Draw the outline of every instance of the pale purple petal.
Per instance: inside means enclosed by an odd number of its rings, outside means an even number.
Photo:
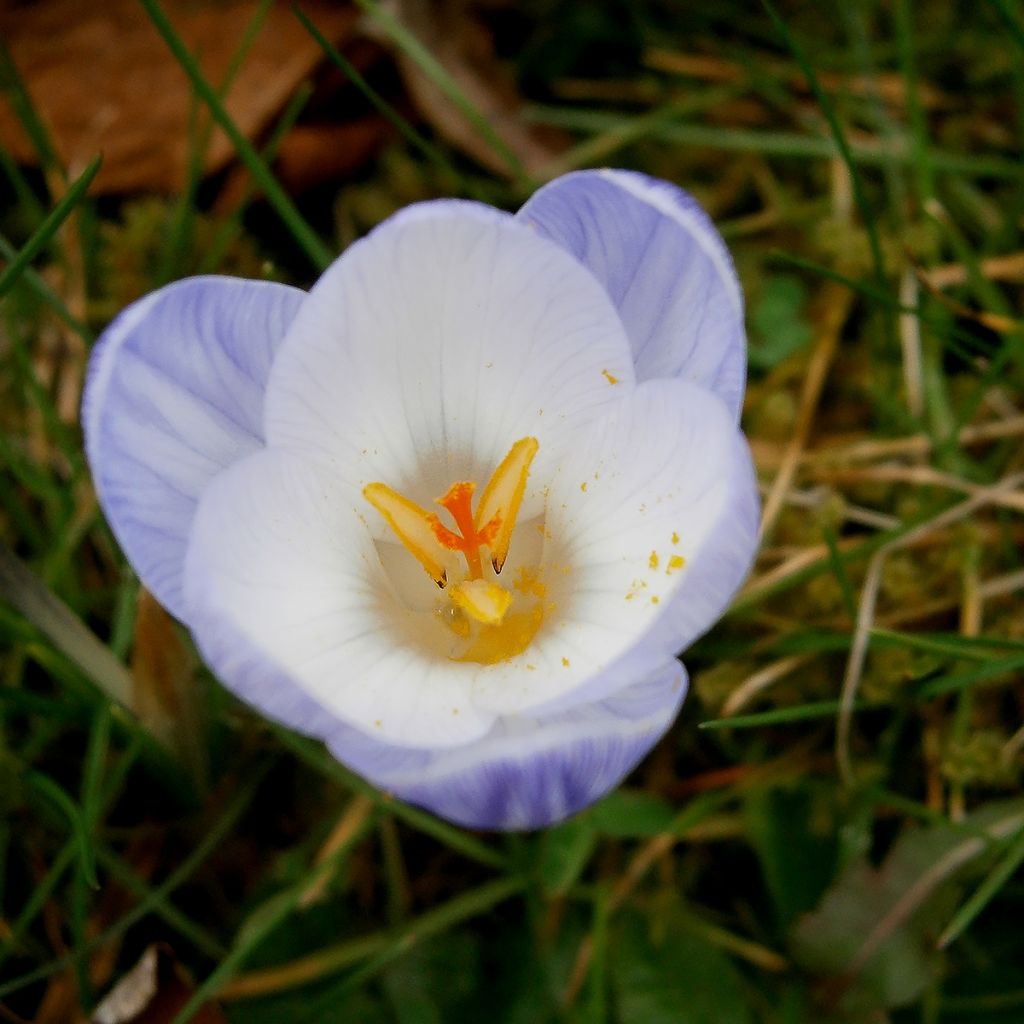
[[[286,285],[218,277],[199,277],[176,282],[136,302],[120,314],[101,337],[91,357],[82,414],[87,453],[101,506],[133,568],[161,603],[179,618],[183,617],[181,578],[186,543],[199,495],[218,472],[262,444],[263,392],[275,350],[306,294]]]
[[[432,609],[408,606],[387,575],[365,523],[365,500],[325,467],[271,446],[237,461],[208,486],[200,501],[189,539],[184,572],[186,618],[206,659],[232,691],[262,708],[264,696],[273,701],[273,685],[264,681],[272,666],[280,666],[320,707],[325,716],[340,718],[383,742],[437,747],[460,745],[486,735],[496,716],[477,707],[472,697],[473,678],[482,666],[452,662],[448,656],[447,631]],[[414,561],[409,569],[433,597],[439,589]],[[223,641],[223,631],[247,635],[250,647]]]
[[[349,248],[317,281],[283,344],[268,382],[265,419],[268,445],[291,448],[324,463],[358,487],[381,480],[425,506],[457,480],[485,480],[519,437],[535,436],[541,445],[531,475],[539,480],[575,426],[597,416],[633,378],[632,357],[623,326],[600,284],[563,249],[529,230],[512,216],[473,202],[440,200],[408,206]],[[540,510],[542,496],[527,493],[520,515],[527,519]],[[623,382],[619,390],[610,385],[609,378]]]
[[[578,436],[569,459],[548,486],[542,576],[553,612],[519,662],[519,678],[484,673],[475,684],[476,703],[501,714],[550,712],[602,698],[607,684],[621,678],[638,678],[654,659],[657,664],[685,649],[722,615],[750,567],[756,550],[759,505],[756,480],[747,444],[723,401],[710,391],[682,380],[659,379],[642,383]],[[539,669],[522,673],[523,662]]]
[[[553,824],[595,802],[621,782],[665,732],[677,713],[687,690],[686,672],[678,661],[669,660],[632,683],[623,684],[604,700],[541,718],[510,716],[500,719],[486,737],[458,748],[432,749],[385,744],[338,719],[219,613],[205,619],[203,654],[217,672],[232,664],[231,689],[272,719],[323,741],[340,761],[382,789],[465,827],[508,830],[538,828]]]
[[[372,759],[366,747],[347,749],[342,737],[330,741],[331,752],[398,796],[468,828],[518,830],[545,827],[574,814],[607,794],[634,768],[671,724],[686,693],[686,674],[681,664],[673,659],[636,683],[623,687],[604,700],[541,718],[509,716],[501,719],[487,737],[463,748],[436,752],[418,762],[405,763],[383,748]]]
[[[602,282],[624,322],[633,351],[639,380],[663,377],[682,377],[718,393],[738,419],[745,386],[746,352],[742,296],[731,258],[712,222],[691,196],[672,185],[628,170],[579,171],[556,179],[535,193],[516,215],[575,256]]]

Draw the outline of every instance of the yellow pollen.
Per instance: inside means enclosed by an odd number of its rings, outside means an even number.
[[[498,584],[481,579],[473,579],[456,584],[450,591],[450,597],[453,604],[475,621],[489,626],[500,625],[512,601],[512,595]]]
[[[547,587],[541,580],[537,570],[521,565],[517,576],[513,583],[513,587],[521,594],[530,595],[542,599],[546,596]]]
[[[522,653],[529,647],[542,624],[547,610],[539,603],[526,611],[509,611],[504,617],[500,624],[492,626],[482,625],[478,627],[467,648],[453,660],[490,665],[505,661]]]
[[[601,372],[610,385],[615,385],[619,383],[619,379],[612,374],[607,369],[603,369]]]
[[[678,544],[680,538],[678,532],[673,532],[671,536],[671,541],[673,545]]]
[[[659,557],[656,551],[651,551],[649,558],[649,568],[653,570],[657,569],[659,565]]]
[[[561,660],[563,667],[570,667],[570,662],[568,658],[563,656]]]
[[[683,568],[685,564],[685,559],[679,555],[672,555],[669,559],[666,570],[666,574],[670,574]]]

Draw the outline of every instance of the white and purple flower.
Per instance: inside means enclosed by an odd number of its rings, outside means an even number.
[[[92,355],[83,414],[88,454],[103,509],[140,579],[192,632],[205,659],[228,688],[269,717],[325,742],[335,756],[382,788],[465,826],[514,829],[549,825],[601,797],[628,773],[670,725],[686,692],[686,674],[675,656],[719,618],[750,566],[756,543],[758,500],[748,449],[737,423],[746,374],[742,298],[730,258],[709,220],[691,198],[669,185],[626,171],[572,173],[540,189],[515,217],[469,201],[435,201],[407,207],[346,251],[308,293],[277,284],[210,277],[182,280],[143,298],[114,320]]]

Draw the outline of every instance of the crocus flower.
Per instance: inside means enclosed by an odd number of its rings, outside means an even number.
[[[409,206],[349,248],[308,292],[272,283],[203,276],[172,284],[131,305],[108,328],[92,356],[83,413],[87,450],[102,507],[141,581],[188,627],[207,662],[230,690],[269,717],[325,742],[336,757],[383,789],[465,826],[514,829],[554,823],[604,795],[630,771],[674,720],[688,681],[676,655],[717,621],[749,568],[755,547],[758,502],[749,453],[737,423],[746,374],[742,298],[729,255],[707,217],[690,197],[668,184],[621,170],[571,173],[540,189],[515,216],[472,202],[436,201]]]

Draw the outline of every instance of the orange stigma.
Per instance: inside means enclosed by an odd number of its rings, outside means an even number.
[[[501,514],[497,513],[479,530],[472,514],[472,496],[475,490],[475,484],[469,480],[454,483],[445,495],[435,500],[450,513],[460,533],[456,533],[443,525],[436,514],[430,514],[429,519],[435,537],[446,549],[461,551],[467,560],[470,579],[482,579],[481,546],[490,546],[498,535],[501,523]]]
[[[363,490],[363,495],[380,513],[401,542],[442,589],[449,582],[445,566],[451,551],[461,552],[466,559],[469,582],[483,579],[482,547],[489,549],[491,566],[495,574],[499,574],[506,560],[513,530],[524,493],[530,466],[539,448],[538,440],[530,436],[516,442],[494,472],[483,491],[474,515],[473,501],[476,485],[471,481],[458,481],[451,486],[445,495],[435,500],[451,515],[455,530],[443,524],[436,513],[428,512],[384,483],[370,483]],[[473,592],[479,596],[483,592],[478,588]]]

